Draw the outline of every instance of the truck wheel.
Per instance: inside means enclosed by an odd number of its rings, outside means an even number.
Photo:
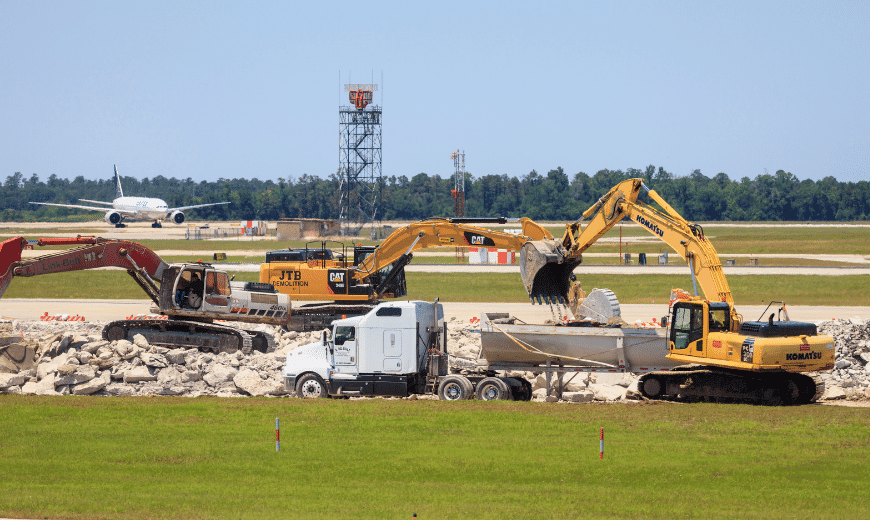
[[[511,400],[512,396],[511,391],[506,382],[498,378],[493,377],[489,377],[480,381],[477,386],[476,397],[479,400],[485,401],[498,400]]]
[[[454,375],[445,377],[441,382],[438,389],[438,395],[440,400],[466,400],[470,398],[472,393],[472,386],[469,380],[463,376]]]
[[[296,393],[297,397],[305,399],[316,398],[322,398],[327,396],[326,388],[322,379],[317,374],[306,374],[300,378],[296,385]]]

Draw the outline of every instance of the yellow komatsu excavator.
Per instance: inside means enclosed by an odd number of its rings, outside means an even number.
[[[820,379],[804,373],[833,369],[835,356],[833,337],[817,335],[816,324],[781,320],[782,307],[765,320],[745,322],[735,310],[733,296],[724,275],[716,250],[705,236],[701,227],[686,220],[656,193],[645,186],[642,179],[635,178],[621,182],[583,213],[582,218],[567,226],[563,238],[531,241],[522,247],[520,257],[521,276],[532,301],[559,302],[566,300],[570,274],[581,263],[582,253],[624,218],[632,221],[667,243],[688,263],[696,296],[674,303],[669,318],[669,358],[687,364],[673,371],[646,373],[639,382],[640,393],[649,398],[718,399],[747,400],[757,402],[793,404],[812,402],[820,396],[824,387]],[[642,190],[664,210],[660,210],[637,200]],[[704,299],[698,296],[697,285],[704,291]],[[581,230],[581,222],[587,219],[589,223]]]
[[[292,300],[319,302],[294,306],[294,317],[310,316],[312,327],[340,316],[367,312],[382,298],[398,298],[406,295],[404,268],[412,259],[414,251],[425,248],[440,247],[489,247],[510,249],[519,251],[525,243],[534,240],[552,240],[552,236],[546,229],[526,217],[514,220],[522,230],[520,235],[480,227],[473,224],[506,224],[513,221],[503,218],[431,218],[410,224],[396,230],[377,246],[353,246],[349,248],[344,244],[336,243],[340,252],[336,253],[326,242],[321,242],[320,247],[282,250],[268,252],[260,268],[259,282],[272,284],[278,291],[290,295]]]

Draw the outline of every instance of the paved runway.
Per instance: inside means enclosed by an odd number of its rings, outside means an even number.
[[[79,315],[85,317],[86,321],[109,321],[133,315],[150,313],[151,301],[146,299],[106,300],[60,299],[14,299],[0,299],[0,317],[23,320],[37,320],[46,313],[51,317],[58,314]],[[524,303],[499,303],[495,302],[457,303],[445,302],[445,315],[467,323],[472,317],[479,317],[482,312],[506,312],[529,323],[542,323],[553,316],[549,306]],[[791,320],[814,322],[838,318],[847,319],[855,318],[863,320],[870,319],[870,307],[800,306],[786,306]],[[626,322],[633,323],[637,320],[648,322],[654,318],[658,319],[667,314],[667,304],[621,304],[622,317]],[[745,320],[757,320],[767,307],[762,305],[750,305],[736,308],[743,314]]]

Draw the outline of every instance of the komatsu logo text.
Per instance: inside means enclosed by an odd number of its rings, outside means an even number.
[[[786,360],[789,361],[808,360],[821,359],[823,355],[819,352],[809,352],[805,353],[786,353]]]
[[[652,232],[658,236],[663,237],[664,231],[660,229],[657,225],[651,222],[639,215],[635,218],[637,222],[646,227]]]

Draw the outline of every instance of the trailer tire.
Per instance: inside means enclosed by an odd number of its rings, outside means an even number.
[[[327,397],[326,387],[322,379],[316,374],[310,373],[302,376],[297,382],[295,390],[297,397],[305,399],[320,398]]]
[[[495,377],[489,377],[480,381],[477,386],[476,394],[476,398],[481,401],[502,400],[512,400],[512,395],[511,390],[507,383],[503,380]]]
[[[471,397],[473,388],[470,381],[466,377],[458,375],[452,375],[444,378],[439,385],[438,392],[438,396],[440,400],[449,400],[453,401],[466,400]]]

